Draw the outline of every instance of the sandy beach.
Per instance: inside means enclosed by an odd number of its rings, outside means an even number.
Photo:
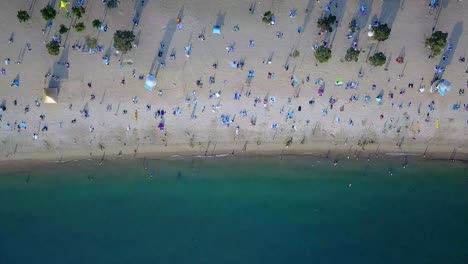
[[[12,63],[2,65],[7,74],[0,77],[0,104],[6,108],[0,114],[0,161],[39,159],[64,160],[72,158],[141,157],[149,155],[209,155],[314,154],[341,153],[339,158],[358,157],[362,153],[398,155],[414,154],[440,158],[468,160],[468,133],[467,96],[458,91],[468,86],[468,64],[460,59],[467,55],[468,41],[466,14],[468,10],[468,1],[443,0],[438,11],[432,12],[428,7],[429,1],[395,0],[336,0],[331,3],[331,11],[338,19],[337,27],[324,37],[318,34],[317,21],[330,1],[303,0],[299,1],[260,1],[253,4],[249,1],[218,1],[200,0],[191,1],[121,0],[118,8],[107,10],[103,1],[85,1],[86,12],[79,21],[86,25],[84,32],[77,32],[72,26],[78,20],[66,17],[66,10],[59,10],[60,0],[53,3],[58,13],[50,28],[39,12],[49,2],[42,0],[0,1],[0,54]],[[452,48],[443,62],[441,55],[428,59],[430,53],[423,41],[432,34],[433,28],[448,33],[448,43]],[[134,48],[126,54],[117,54],[112,47],[115,30],[133,30],[136,36]],[[435,65],[446,64],[443,78],[451,82],[453,88],[444,96],[430,91]],[[392,31],[389,39],[379,43],[367,36],[367,26],[375,20],[388,24]],[[45,46],[58,32],[61,23],[69,26],[71,31],[61,36],[62,49],[57,57],[49,55]],[[327,63],[317,63],[312,47],[325,41],[332,47],[332,58]],[[103,50],[94,54],[77,50],[85,44],[86,37],[96,37]],[[59,87],[58,104],[45,104],[42,100],[43,88]],[[344,57],[353,40],[357,40],[361,52],[358,62],[344,62]],[[378,50],[387,54],[387,64],[380,67],[369,66],[366,59]],[[154,91],[146,90],[140,77],[150,73],[155,74],[158,82]],[[349,23],[354,17],[361,28],[353,39],[347,39]],[[27,10],[31,16],[31,22],[21,24],[16,17],[17,10]],[[276,19],[274,26],[262,23],[262,15],[271,10]],[[108,27],[107,32],[99,31],[90,24],[95,19],[101,19]],[[230,66],[233,61],[245,61],[242,69]],[[324,94],[319,96],[317,82],[324,84]],[[220,26],[221,34],[211,34],[214,25]],[[347,82],[359,83],[359,87],[346,89]],[[358,14],[361,4],[367,7],[366,15]],[[221,116],[229,116],[229,125],[221,123]],[[108,55],[110,60],[109,66],[102,62],[102,57]],[[15,78],[21,83],[17,88],[10,85]],[[184,53],[186,47],[192,47],[189,58]],[[162,42],[164,46],[162,57],[157,55]],[[342,78],[344,85],[335,85],[336,78]],[[140,17],[137,27],[132,22],[133,17]],[[293,50],[299,51],[299,57],[289,56]],[[404,57],[404,63],[395,62],[396,57]],[[378,95],[382,95],[382,103],[375,102]],[[253,71],[254,77],[248,80],[249,71]],[[162,110],[166,111],[163,117],[156,115]],[[291,10],[297,10],[295,16],[290,17]],[[453,104],[460,105],[459,109],[453,110]],[[234,48],[231,53],[225,49],[230,46]],[[164,132],[157,127],[164,123]],[[176,18],[182,21],[178,27]]]

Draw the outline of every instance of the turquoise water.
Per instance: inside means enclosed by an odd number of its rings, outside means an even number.
[[[0,173],[0,263],[274,263],[468,263],[468,185],[467,166],[459,162],[438,161],[422,162],[409,160],[409,166],[403,170],[401,158],[391,161],[343,161],[334,169],[330,160],[305,157],[247,159],[227,158],[164,161],[150,160],[105,161],[100,167],[95,160],[35,166],[34,170],[20,168]]]

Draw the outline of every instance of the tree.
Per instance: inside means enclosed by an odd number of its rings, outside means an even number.
[[[263,17],[262,20],[264,23],[271,24],[272,20],[274,16],[274,14],[270,11],[266,11],[268,12],[265,12]]]
[[[350,47],[347,51],[345,56],[345,60],[349,62],[353,61],[356,62],[357,62],[360,54],[360,50],[356,49],[352,47]]]
[[[76,7],[72,7],[72,12],[78,19],[82,17],[83,14],[85,14],[85,10],[83,6],[74,6]]]
[[[135,39],[135,35],[134,35],[133,31],[123,30],[117,30],[114,34],[114,47],[118,50],[124,53],[128,52],[132,47],[132,43]]]
[[[332,32],[332,26],[336,21],[336,16],[330,14],[327,16],[325,16],[318,19],[317,24],[317,25],[321,30],[326,31]]]
[[[387,25],[388,24],[381,24],[378,26],[373,28],[374,34],[373,38],[378,41],[385,41],[390,36],[391,30]]]
[[[358,28],[358,25],[356,19],[352,19],[349,24],[348,27],[349,25],[349,31],[350,29],[351,33],[355,33]]]
[[[56,56],[59,55],[60,51],[60,46],[59,42],[53,40],[45,45],[47,49],[49,54],[52,55]]]
[[[85,26],[83,22],[80,22],[76,24],[75,27],[75,28],[77,32],[81,32],[81,31],[85,30],[86,27]]]
[[[107,7],[110,9],[115,8],[117,8],[119,3],[119,0],[109,0],[107,3]]]
[[[86,39],[86,45],[89,46],[87,47],[92,49],[96,48],[97,44],[97,40],[98,39],[94,38],[87,36]]]
[[[425,45],[430,47],[431,51],[432,51],[433,55],[439,55],[444,47],[446,46],[447,42],[448,33],[446,33],[439,31],[435,31],[431,36],[431,37],[426,39],[425,41]]]
[[[92,22],[92,26],[95,28],[99,28],[102,24],[102,22],[98,19],[94,19]]]
[[[30,20],[30,16],[27,11],[21,10],[19,10],[17,14],[17,17],[19,21],[20,22],[24,23],[25,22],[29,20]]]
[[[331,49],[325,46],[319,46],[315,51],[315,57],[320,63],[327,62],[331,57]]]
[[[292,52],[291,52],[290,56],[294,58],[295,58],[299,57],[300,53],[299,50],[296,49]]]
[[[70,29],[63,24],[61,24],[59,29],[59,33],[62,34],[67,33],[69,30]]]
[[[47,6],[43,8],[40,12],[41,12],[42,16],[46,21],[50,21],[54,19],[56,16],[56,11],[52,6],[48,5]]]
[[[386,57],[384,53],[380,52],[376,53],[373,56],[369,57],[369,63],[373,66],[380,66],[384,65],[386,61]]]

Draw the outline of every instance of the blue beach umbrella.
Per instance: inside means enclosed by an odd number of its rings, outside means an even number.
[[[444,79],[443,79],[437,84],[436,88],[440,95],[445,96],[446,93],[451,90],[451,83],[448,81]]]
[[[146,78],[146,80],[144,86],[147,90],[152,91],[153,91],[153,90],[157,83],[156,77],[152,74],[149,74]]]
[[[221,34],[221,30],[220,26],[214,26],[213,29],[212,33],[215,34]]]

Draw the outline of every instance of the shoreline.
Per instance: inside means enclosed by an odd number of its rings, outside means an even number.
[[[226,157],[281,157],[291,157],[295,156],[304,157],[310,156],[323,158],[335,161],[350,159],[368,159],[403,158],[414,157],[429,160],[445,160],[468,162],[468,150],[464,147],[459,148],[446,145],[426,144],[409,144],[400,148],[390,143],[360,146],[351,143],[331,144],[325,141],[317,141],[304,144],[296,143],[289,145],[271,142],[258,145],[254,142],[245,144],[239,144],[231,142],[200,143],[195,147],[191,147],[186,144],[177,144],[167,147],[162,144],[155,145],[147,144],[140,146],[127,146],[123,148],[109,148],[87,152],[75,149],[67,151],[46,151],[30,153],[19,153],[0,157],[0,167],[11,166],[12,163],[18,166],[26,164],[40,164],[52,162],[59,163],[66,163],[79,161],[92,160],[101,164],[107,160],[160,159],[164,160],[173,159],[219,158]]]

